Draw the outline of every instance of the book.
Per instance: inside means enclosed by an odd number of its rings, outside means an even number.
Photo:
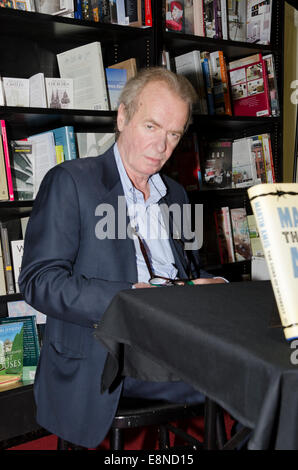
[[[234,208],[230,209],[231,219],[231,223],[232,227],[234,244],[235,256],[236,261],[251,260],[251,249],[247,218],[246,208],[240,207],[242,208]]]
[[[109,66],[109,68],[117,69],[121,69],[126,70],[126,74],[127,80],[128,80],[133,77],[137,74],[137,67],[136,60],[135,58],[131,58],[126,60]]]
[[[7,182],[6,173],[5,159],[4,154],[1,133],[0,135],[0,201],[4,201],[9,199],[8,192]]]
[[[72,13],[74,9],[74,5],[73,0],[35,0],[35,4],[36,10],[37,12],[46,14],[55,15],[60,15],[65,14]]]
[[[15,288],[16,293],[20,292],[18,281],[19,276],[21,269],[22,260],[24,248],[24,240],[13,240],[10,242],[11,246],[11,253],[14,276]]]
[[[7,294],[5,276],[4,265],[4,261],[2,251],[1,240],[0,243],[0,296],[6,295]]]
[[[254,184],[261,183],[261,173],[257,174],[256,163],[256,156],[253,150],[252,142],[252,138],[244,138],[240,139],[234,139],[232,146],[232,188],[243,188],[251,186]]]
[[[4,106],[5,104],[5,96],[4,92],[3,85],[2,77],[0,75],[0,106]]]
[[[8,295],[15,293],[15,288],[12,267],[11,253],[10,251],[8,231],[7,227],[0,221],[0,238],[2,249],[3,262],[6,285],[6,291]]]
[[[210,115],[214,115],[215,113],[214,101],[213,84],[213,79],[211,71],[210,54],[209,52],[202,52],[201,54],[201,58],[202,68],[205,86],[205,93],[207,97],[208,113]]]
[[[0,386],[5,386],[11,383],[14,383],[21,380],[22,376],[23,362],[23,333],[24,331],[23,322],[12,322],[0,324]]]
[[[220,259],[222,264],[235,262],[235,258],[233,240],[233,235],[231,223],[229,207],[222,207],[214,211],[215,222],[218,244]]]
[[[29,80],[24,78],[3,77],[2,79],[6,105],[8,106],[25,107],[29,107]]]
[[[142,0],[125,0],[125,14],[128,20],[128,24],[131,26],[138,27],[142,27]]]
[[[248,190],[248,194],[253,212],[255,216],[270,276],[270,278],[276,301],[285,338],[289,341],[298,337],[298,320],[297,316],[298,292],[298,262],[297,229],[298,183],[276,183],[274,184],[266,184],[254,186]]]
[[[115,142],[115,133],[76,133],[77,142],[78,150],[78,154],[79,158],[83,158],[102,155],[105,151],[109,149]]]
[[[201,36],[205,36],[205,26],[204,21],[203,4],[203,0],[194,0],[193,6],[194,24],[194,35]]]
[[[195,35],[194,34],[194,11],[193,0],[184,0],[184,30],[185,34]]]
[[[55,145],[58,146],[63,146],[63,153],[65,161],[72,160],[77,158],[77,153],[75,135],[73,126],[63,126],[63,127],[52,129],[54,135]]]
[[[262,140],[264,156],[266,173],[266,182],[269,183],[275,183],[275,173],[273,159],[271,144],[271,138],[269,133],[264,133],[258,137]]]
[[[106,68],[106,79],[108,91],[110,106],[110,110],[117,110],[119,103],[119,98],[127,80],[126,70],[124,69]]]
[[[0,125],[2,141],[4,156],[6,175],[8,190],[9,200],[12,201],[14,200],[14,194],[10,162],[10,156],[9,147],[6,128],[6,124],[5,120],[0,120]]]
[[[166,0],[166,13],[165,26],[167,31],[172,31],[184,33],[185,32],[184,13],[184,6],[185,0],[179,1]]]
[[[256,135],[248,138],[248,142],[250,146],[250,150],[255,163],[256,172],[258,180],[258,182],[265,183],[267,182],[266,165],[265,155],[263,146],[262,135]]]
[[[64,52],[57,55],[57,59],[61,78],[72,78],[74,81],[73,85],[74,95],[74,108],[79,109],[104,110],[109,110],[104,68],[103,64],[101,46],[100,42],[93,42]]]
[[[253,215],[247,215],[248,228],[249,232],[251,248],[252,256],[257,257],[264,257],[264,254],[260,237],[255,218],[256,217],[252,214]]]
[[[202,176],[202,189],[224,189],[232,187],[232,140],[218,140],[216,141],[207,141],[203,147],[203,151],[200,155],[200,161]]]
[[[144,0],[144,22],[145,26],[147,26],[151,27],[152,25],[152,11],[151,0]]]
[[[69,109],[74,109],[74,98],[73,83],[73,79],[59,78],[50,78],[46,77],[45,79],[47,96],[48,108]]]
[[[35,5],[34,0],[14,0],[15,9],[19,10],[28,11],[35,11]]]
[[[251,43],[262,44],[270,44],[271,30],[272,0],[247,0],[247,17],[246,38],[247,42]]]
[[[216,0],[203,0],[204,21],[205,27],[205,36],[211,38],[217,38],[216,28],[215,24],[216,18],[215,4]]]
[[[16,200],[32,200],[34,193],[34,180],[33,175],[34,159],[34,155],[33,144],[26,141],[16,141],[14,140],[10,142],[11,148],[10,157],[11,155],[11,171],[14,191],[14,195]]]
[[[246,42],[246,0],[227,0],[228,30],[228,39],[235,41],[241,41]]]
[[[268,88],[270,100],[271,114],[273,116],[279,116],[280,112],[278,92],[277,81],[276,77],[275,68],[274,58],[273,54],[263,55],[263,59],[265,63],[267,75],[268,83]]]
[[[15,9],[13,8],[15,8],[14,1],[15,0],[1,0],[0,5],[0,7],[9,8]]]
[[[127,16],[126,17],[125,0],[116,0],[117,19],[117,22],[118,24],[127,25],[129,24],[129,20]]]
[[[30,107],[34,107],[47,108],[47,102],[44,73],[37,73],[29,78],[29,105]]]
[[[40,312],[33,308],[33,307],[23,300],[20,300],[16,301],[11,301],[7,302],[7,306],[8,316],[12,318],[16,317],[31,316],[35,316],[37,325],[41,325],[46,323],[46,315],[41,312]]]
[[[215,51],[210,53],[210,62],[211,66],[210,68],[212,76],[213,84],[215,114],[223,114],[232,115],[231,98],[230,93],[229,80],[226,62],[222,51]]]
[[[36,321],[36,315],[27,316],[16,316],[12,318],[8,317],[0,318],[0,325],[10,325],[13,323],[19,323],[23,324],[23,359],[22,374],[21,378],[23,382],[30,381],[34,380],[38,362],[40,354],[40,348],[37,328]]]
[[[229,0],[220,0],[221,17],[222,31],[222,38],[226,40],[229,39],[228,28],[228,20],[227,1]]]
[[[206,98],[204,80],[201,61],[200,51],[194,49],[193,51],[177,56],[174,59],[177,74],[183,75],[187,77],[197,92],[198,96],[198,101],[194,107],[199,113],[204,114],[208,114],[207,100]]]
[[[40,134],[33,135],[28,137],[27,141],[34,144],[34,162],[33,177],[34,195],[33,199],[35,199],[37,193],[42,180],[47,172],[54,166],[57,164],[55,146],[54,132],[49,131],[44,133]]]
[[[269,100],[267,75],[265,63],[261,54],[258,54],[258,60],[250,64],[234,68],[232,68],[230,63],[229,72],[234,114],[236,116],[270,116],[270,104]]]

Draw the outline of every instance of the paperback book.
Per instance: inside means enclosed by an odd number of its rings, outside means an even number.
[[[59,78],[45,78],[46,84],[47,100],[49,108],[66,109],[74,109],[73,79]]]
[[[11,141],[11,169],[13,184],[15,199],[18,200],[32,200],[34,195],[34,181],[33,177],[34,159],[34,155],[33,144],[25,141],[16,141]]]
[[[0,386],[5,386],[20,381],[22,377],[23,361],[23,335],[24,329],[23,322],[16,322],[14,321],[7,324],[0,324]]]

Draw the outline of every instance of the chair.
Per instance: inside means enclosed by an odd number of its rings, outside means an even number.
[[[121,397],[118,409],[113,421],[110,432],[110,450],[123,450],[125,438],[124,433],[125,429],[141,427],[154,426],[158,426],[158,441],[160,449],[166,449],[170,448],[169,432],[172,432],[190,444],[193,450],[197,450],[202,447],[201,443],[181,429],[174,426],[170,423],[183,419],[192,418],[200,416],[204,417],[204,404],[198,404],[187,405],[179,404],[173,404],[162,401],[142,399],[125,398]],[[74,445],[58,437],[57,450],[87,450],[80,446]]]

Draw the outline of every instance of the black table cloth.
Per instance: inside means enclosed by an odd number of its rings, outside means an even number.
[[[110,386],[120,376],[126,375],[146,380],[185,380],[220,405],[244,425],[254,429],[249,444],[249,449],[298,449],[298,366],[291,363],[292,350],[284,338],[282,328],[272,328],[272,321],[276,315],[276,306],[270,281],[236,283],[180,287],[167,287],[122,291],[114,298],[95,331],[95,335],[109,350],[103,382],[104,389]]]

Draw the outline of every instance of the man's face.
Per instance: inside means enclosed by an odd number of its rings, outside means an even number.
[[[141,177],[147,178],[153,174],[159,171],[169,158],[180,139],[183,133],[186,122],[188,118],[189,109],[187,104],[179,97],[167,88],[163,82],[154,82],[145,86],[139,97],[137,109],[131,120],[127,123],[124,105],[120,104],[118,111],[117,122],[120,133],[118,140],[118,147],[126,170],[130,178]]]

